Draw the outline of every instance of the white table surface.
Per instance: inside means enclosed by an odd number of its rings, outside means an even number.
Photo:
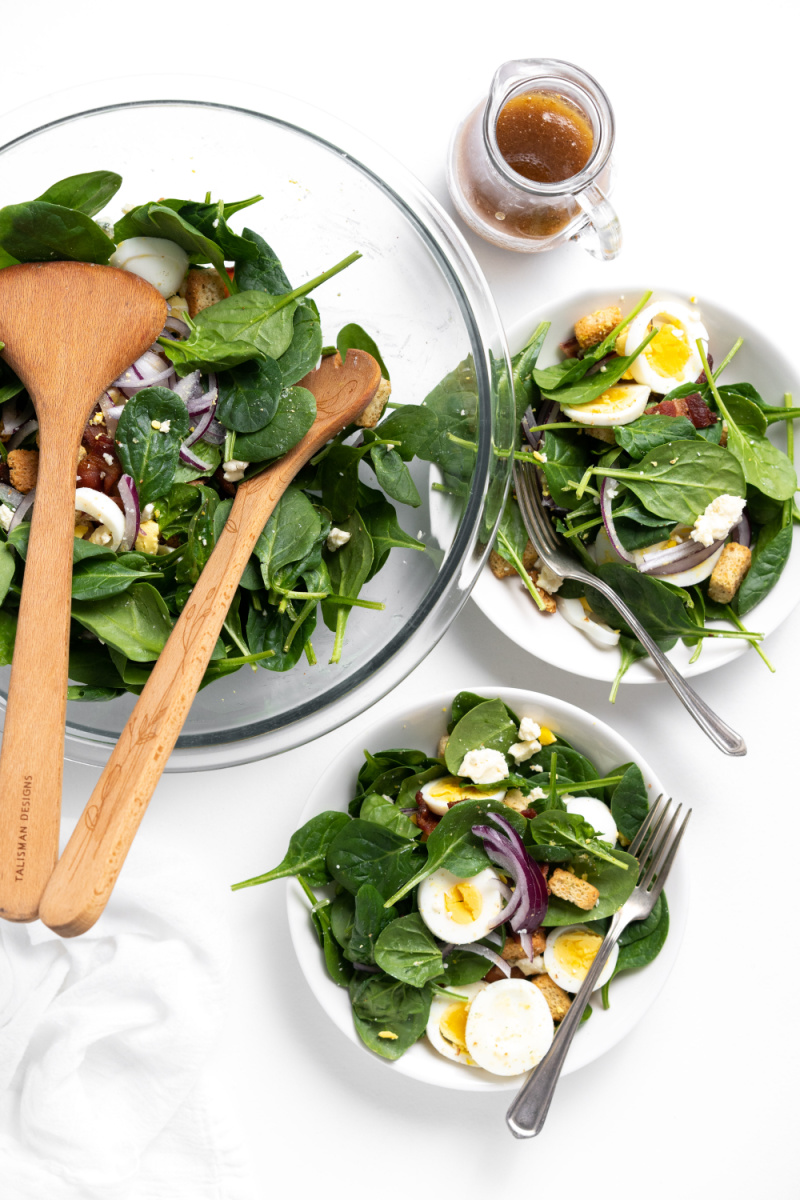
[[[197,892],[212,895],[228,918],[233,954],[228,1016],[216,1065],[251,1158],[256,1194],[348,1196],[363,1189],[390,1198],[419,1193],[449,1197],[490,1189],[584,1187],[591,1196],[788,1196],[795,1188],[796,1099],[790,1080],[798,1065],[797,1023],[782,1016],[798,978],[795,814],[798,783],[791,747],[796,738],[799,613],[764,644],[778,671],[771,677],[754,652],[698,682],[703,696],[748,737],[748,758],[727,761],[707,743],[664,686],[624,688],[614,709],[607,705],[607,687],[537,664],[500,635],[471,603],[428,659],[377,707],[383,711],[435,688],[500,684],[535,687],[596,712],[639,746],[676,795],[696,808],[684,851],[693,873],[692,910],[679,963],[658,1001],[621,1047],[561,1085],[544,1135],[534,1144],[515,1143],[503,1124],[503,1098],[441,1092],[393,1075],[342,1039],[307,990],[288,941],[282,884],[232,895],[227,885],[271,867],[281,857],[305,795],[359,722],[283,756],[237,769],[164,778],[132,854],[145,856],[156,840],[195,862]],[[203,68],[303,96],[387,145],[447,206],[443,161],[451,128],[485,90],[497,64],[518,54],[575,60],[603,81],[618,115],[616,203],[623,220],[626,248],[616,264],[600,264],[572,245],[546,256],[511,255],[469,238],[508,325],[537,304],[595,283],[631,281],[713,295],[772,329],[789,354],[797,352],[796,114],[796,17],[779,2],[571,3],[438,4],[434,2],[271,5],[245,0],[224,7],[200,1],[170,11],[169,34],[160,30],[159,9],[52,5],[26,6],[4,15],[4,61],[0,113],[66,85],[123,73]],[[66,765],[63,828],[70,829],[97,777],[93,769]]]

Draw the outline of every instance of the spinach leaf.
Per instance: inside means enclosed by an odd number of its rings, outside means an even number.
[[[144,389],[136,394],[125,404],[117,426],[116,439],[119,457],[125,469],[135,480],[141,506],[156,500],[170,490],[179,460],[180,446],[189,433],[189,416],[186,406],[175,393],[165,388],[153,387]],[[160,428],[153,428],[154,421]]]
[[[697,636],[698,628],[687,613],[684,602],[678,594],[663,582],[618,564],[608,563],[597,568],[599,577],[612,586],[633,610],[652,637],[659,641],[674,637]],[[635,637],[616,610],[594,589],[587,587],[586,594],[593,611],[614,628],[620,629],[629,637]]]
[[[371,822],[355,817],[338,831],[329,847],[327,855],[327,866],[333,880],[355,895],[364,883],[372,884],[385,898],[403,884],[414,870],[419,854],[414,843],[409,839]]]
[[[368,451],[369,446],[356,447],[334,443],[326,452],[320,464],[314,487],[321,492],[323,505],[330,511],[333,522],[340,524],[347,520],[356,508],[359,497],[358,467],[361,459]]]
[[[179,582],[195,584],[212,553],[215,544],[214,529],[214,514],[219,501],[217,493],[208,487],[200,486],[196,489],[200,495],[200,504],[189,523],[186,543],[176,566],[176,578]]]
[[[117,192],[122,182],[121,176],[113,172],[105,171],[95,171],[67,177],[50,186],[37,200],[80,211],[89,217],[93,217],[104,208]]]
[[[0,605],[4,601],[14,577],[16,562],[12,547],[6,543],[0,544]]]
[[[358,505],[360,514],[373,543],[373,561],[368,580],[376,575],[384,565],[391,549],[395,547],[421,551],[425,551],[425,544],[405,532],[399,525],[394,507],[381,493],[361,485],[358,491]]]
[[[294,386],[281,392],[275,414],[269,423],[255,432],[239,435],[236,440],[236,454],[248,462],[261,462],[281,457],[301,440],[311,427],[316,417],[316,403],[312,393],[301,387]]]
[[[246,634],[251,653],[256,654],[268,650],[273,650],[272,656],[261,659],[259,665],[266,670],[283,673],[296,665],[315,629],[317,619],[316,608],[299,622],[287,611],[283,612],[269,606],[261,612],[251,607],[246,624]]]
[[[67,686],[67,701],[84,701],[88,702],[107,701],[124,694],[125,688],[92,687],[88,685],[79,684]]]
[[[268,356],[276,359],[288,349],[292,339],[295,301],[286,296],[274,297],[259,291],[249,291],[230,296],[199,312],[190,325],[191,331],[189,338],[183,341],[160,338],[161,343],[179,375],[184,375],[195,369],[206,371],[233,367],[249,359]]]
[[[516,418],[518,428],[526,409],[537,407],[540,396],[539,386],[534,379],[534,369],[550,326],[550,322],[541,322],[534,331],[530,339],[519,353],[512,358],[512,384],[514,396]]]
[[[433,411],[423,405],[398,405],[380,424],[374,431],[381,439],[398,445],[398,449],[404,459],[409,460],[415,456],[427,458],[426,450],[433,438],[437,435],[438,423]]]
[[[136,582],[146,578],[164,578],[162,573],[128,564],[124,560],[127,556],[119,558],[90,558],[75,567],[72,578],[72,598],[79,600],[97,600],[124,592]],[[4,597],[2,586],[3,563],[6,556],[0,555],[0,603]]]
[[[623,357],[615,357],[606,364],[604,371],[552,388],[540,386],[543,399],[558,401],[562,407],[576,407],[592,402],[619,381],[635,360],[641,354],[658,331],[652,328],[637,348],[630,354]],[[539,383],[539,373],[535,372],[534,376]],[[594,356],[593,362],[599,361],[599,357]]]
[[[620,660],[620,665],[614,680],[609,697],[610,703],[615,703],[616,697],[621,681],[628,670],[635,662],[648,657],[648,653],[636,639],[622,634],[619,642]],[[672,647],[661,640],[659,643],[663,651]],[[678,639],[671,639],[673,644]]]
[[[202,233],[188,220],[168,204],[155,202],[139,206],[127,213],[115,224],[115,237],[118,242],[132,237],[141,236],[168,239],[180,246],[195,264],[211,264],[229,291],[236,291],[236,284],[227,276],[223,251],[216,242]]]
[[[385,493],[399,502],[417,508],[421,503],[419,493],[407,466],[397,449],[390,445],[372,445],[369,451],[369,456],[379,484]],[[366,436],[365,430],[365,441],[371,441]]]
[[[432,994],[428,987],[421,989],[410,986],[385,975],[369,975],[366,979],[354,977],[350,985],[350,994],[356,1030],[367,1047],[382,1057],[393,1061],[402,1056],[423,1034],[429,1017]]]
[[[0,666],[10,665],[13,657],[17,620],[15,615],[0,608]]]
[[[777,521],[764,526],[759,533],[754,550],[750,568],[741,585],[735,598],[735,607],[739,615],[744,615],[750,611],[770,592],[777,582],[788,560],[792,544],[793,531],[791,526],[781,527]]]
[[[361,886],[355,896],[352,922],[347,943],[343,945],[345,957],[350,961],[370,965],[376,962],[375,953],[376,947],[380,934],[395,918],[397,914],[395,909],[386,909],[382,895],[375,887],[368,883]]]
[[[518,729],[509,718],[505,705],[499,700],[490,700],[469,709],[453,729],[446,748],[445,759],[448,770],[456,776],[466,754],[471,750],[484,747],[494,749],[507,754],[511,745],[518,741]]]
[[[608,844],[598,839],[592,826],[577,813],[548,809],[529,822],[527,833],[535,846],[542,845],[548,847],[554,844],[570,849],[570,858],[580,854],[615,866],[616,853],[609,848]],[[621,861],[620,866],[625,869],[626,864]]]
[[[372,566],[374,554],[371,538],[359,514],[355,511],[340,527],[351,535],[349,541],[339,549],[328,554],[327,561],[332,586],[336,595],[352,598],[357,598],[369,575]],[[331,658],[332,663],[339,661],[347,622],[351,611],[349,606],[336,605],[322,602],[323,619],[327,627],[335,632],[335,640]]]
[[[322,347],[322,336],[319,312],[314,301],[307,297],[298,301],[293,318],[293,331],[292,340],[288,348],[277,361],[282,374],[283,387],[289,387],[301,381],[317,364],[320,358]]]
[[[290,485],[278,502],[256,543],[254,553],[260,563],[263,582],[268,589],[276,585],[279,573],[287,564],[297,562],[308,554],[319,535],[321,526],[320,516],[311,502],[299,488]]]
[[[447,733],[451,735],[456,726],[465,715],[480,704],[489,702],[489,698],[467,691],[459,691],[453,699],[451,707],[451,717],[447,727]],[[518,727],[520,723],[520,718],[512,709],[504,705],[505,711],[510,722]]]
[[[617,861],[613,864],[598,860],[588,855],[579,855],[571,860],[571,867],[577,875],[596,887],[600,893],[598,902],[591,912],[592,920],[610,916],[620,908],[628,898],[637,882],[638,862],[634,857],[620,850],[612,850],[611,855]],[[543,926],[558,926],[584,922],[588,913],[574,905],[551,894],[547,912],[543,922]],[[627,870],[619,869],[622,862],[627,866]]]
[[[172,619],[164,601],[158,591],[150,583],[136,583],[125,593],[100,600],[74,601],[72,605],[72,616],[78,623],[87,628],[109,646],[119,651],[129,659],[139,663],[155,661],[163,649],[172,629]]]
[[[235,264],[235,279],[240,291],[262,291],[272,295],[279,295],[288,293],[292,290],[291,285],[276,254],[262,236],[247,227],[243,231],[243,236],[255,245],[257,251],[256,256]]]
[[[625,970],[641,968],[653,961],[661,951],[669,931],[669,913],[666,895],[662,892],[658,899],[650,916],[641,922],[634,922],[624,930],[619,940],[620,950],[619,955],[612,979]],[[608,994],[609,982],[603,990],[604,1007],[608,1008]]]
[[[542,465],[542,470],[545,476],[550,494],[557,505],[572,510],[578,503],[574,487],[569,487],[570,482],[578,482],[591,461],[591,455],[587,443],[588,439],[578,432],[553,432],[547,431],[544,436],[542,449],[546,460]]]
[[[361,806],[360,815],[361,819],[369,821],[389,829],[405,838],[416,838],[420,833],[420,829],[392,802],[379,793],[368,793]]]
[[[343,949],[348,948],[352,932],[355,914],[355,897],[349,893],[342,890],[333,900],[328,910],[332,934]]]
[[[443,970],[442,954],[433,936],[424,923],[419,913],[412,913],[394,920],[382,930],[375,945],[375,962],[385,972],[404,983],[420,988],[433,979],[441,975]]]
[[[45,201],[32,201],[0,208],[0,246],[21,262],[69,260],[106,264],[115,249],[114,243],[90,217],[79,211]]]
[[[343,362],[349,349],[361,350],[371,355],[379,364],[383,377],[389,381],[390,375],[376,343],[362,327],[355,323],[351,323],[342,328],[337,338],[337,348]]]
[[[323,886],[331,882],[331,876],[326,867],[326,859],[329,848],[338,833],[351,822],[346,813],[335,811],[326,811],[312,818],[292,835],[287,852],[282,861],[269,872],[232,885],[232,891],[281,878],[302,874],[312,887]]]
[[[219,394],[216,416],[228,428],[243,433],[250,433],[261,429],[273,419],[283,387],[283,374],[275,358],[265,357],[251,360],[220,374],[218,378]]]
[[[678,440],[696,440],[696,430],[689,417],[683,416],[671,417],[658,414],[651,414],[642,416],[626,425],[615,427],[614,434],[617,443],[635,460],[641,459],[657,446]]]
[[[673,441],[657,447],[637,467],[623,468],[612,466],[594,468],[594,474],[623,480],[650,512],[677,522],[693,525],[697,516],[717,497],[724,494],[745,496],[745,483],[739,463],[728,451],[702,441]]]
[[[441,987],[454,989],[483,979],[489,968],[489,964],[486,959],[479,955],[466,951],[460,946],[455,946],[443,960],[443,975],[437,982]],[[495,946],[490,947],[496,950]]]
[[[626,768],[622,779],[612,792],[610,802],[611,812],[619,833],[629,842],[635,837],[649,809],[647,789],[640,769],[634,763]],[[620,769],[615,769],[613,774],[618,774]]]
[[[642,309],[653,294],[648,291],[627,316],[596,346],[588,349],[581,359],[569,358],[553,366],[534,371],[534,379],[540,388],[554,390],[565,385],[582,379],[588,370],[614,349],[621,333]]]
[[[402,781],[397,798],[397,806],[405,808],[415,807],[416,796],[424,784],[441,777],[446,774],[445,769],[438,760],[426,763],[422,770],[408,776]]]

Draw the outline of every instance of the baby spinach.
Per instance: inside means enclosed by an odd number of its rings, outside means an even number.
[[[421,830],[396,805],[382,795],[374,792],[368,794],[361,805],[360,818],[388,828],[403,837],[410,838],[415,838],[419,836]]]
[[[479,705],[490,702],[490,698],[467,691],[459,691],[454,698],[451,707],[450,721],[447,723],[447,733],[451,735],[456,726],[465,715]],[[518,727],[520,722],[519,716],[508,706],[504,705],[505,711],[511,723]]]
[[[661,892],[650,915],[642,921],[634,922],[625,929],[619,939],[619,956],[612,977],[602,990],[604,1008],[609,1008],[608,995],[610,984],[622,971],[645,967],[657,957],[663,946],[669,931],[669,912],[666,894]]]
[[[390,379],[390,374],[383,360],[377,345],[370,335],[358,324],[352,323],[343,327],[337,338],[337,349],[344,362],[348,349],[361,350],[371,355],[379,364],[382,376],[386,379]]]
[[[282,878],[302,874],[311,886],[323,886],[332,880],[326,866],[326,859],[329,847],[338,833],[351,822],[346,813],[335,811],[326,811],[312,818],[292,835],[287,852],[282,861],[269,872],[232,885],[232,891]]]
[[[379,483],[384,492],[399,502],[417,508],[421,503],[419,493],[407,466],[397,449],[393,445],[371,444],[369,451],[369,457]],[[373,442],[374,434],[368,439],[366,435],[372,431],[365,431],[365,442]]]
[[[347,942],[342,944],[345,956],[349,961],[370,965],[376,962],[376,950],[381,934],[395,919],[397,915],[395,908],[386,909],[381,893],[371,884],[367,883],[359,888],[354,899],[352,921]]]
[[[180,446],[189,433],[189,416],[186,406],[174,392],[162,387],[150,387],[138,392],[125,405],[119,420],[115,437],[120,461],[136,483],[140,504],[144,505],[164,495],[171,487],[179,460]]]
[[[611,812],[619,833],[629,842],[633,840],[647,814],[649,808],[647,790],[640,768],[633,763],[626,768],[621,781],[612,791],[610,801]],[[613,774],[619,774],[619,768]]]
[[[363,884],[370,883],[385,897],[402,886],[410,874],[414,872],[419,853],[414,842],[390,830],[359,818],[354,818],[341,828],[330,844],[327,855],[327,867],[333,879],[351,893],[356,894]]]
[[[307,297],[298,301],[294,314],[292,340],[288,348],[277,361],[281,371],[283,387],[289,387],[301,381],[317,364],[320,358],[322,347],[322,336],[319,312],[314,301]]]
[[[575,508],[577,501],[575,489],[569,485],[579,480],[591,461],[588,439],[577,432],[547,432],[544,436],[541,447],[546,461],[541,465],[550,494],[555,503],[561,507],[571,509]]]
[[[394,547],[419,551],[425,551],[425,544],[405,532],[399,525],[394,507],[378,492],[361,485],[358,494],[358,503],[359,511],[373,545],[373,561],[368,579],[377,574],[385,564],[390,551]]]
[[[442,954],[434,938],[417,912],[396,919],[384,927],[375,944],[375,963],[388,974],[402,982],[420,988],[443,973]]]
[[[316,403],[312,393],[301,387],[294,386],[281,392],[275,414],[269,423],[255,432],[239,435],[236,440],[236,454],[248,462],[261,462],[281,457],[302,439],[312,426],[316,416]]]
[[[764,526],[759,532],[754,549],[750,568],[743,581],[735,597],[735,610],[742,616],[752,610],[776,584],[787,562],[792,545],[793,532],[791,524],[782,528],[779,521]]]
[[[269,605],[265,610],[250,609],[247,620],[246,635],[251,652],[255,654],[271,650],[272,654],[260,661],[260,666],[269,671],[282,673],[292,668],[299,660],[316,627],[317,617],[316,608],[308,613],[296,629],[296,621],[288,611],[282,612]]]
[[[218,378],[219,396],[215,417],[228,428],[243,433],[250,433],[261,429],[271,421],[275,414],[283,387],[283,374],[276,360],[269,357],[253,359],[220,374]]]
[[[217,493],[208,487],[200,486],[196,489],[200,495],[200,504],[189,522],[186,542],[176,566],[176,579],[180,582],[195,585],[213,550],[215,544],[214,529],[214,515],[219,499]]]
[[[119,651],[129,659],[139,663],[155,661],[163,649],[172,629],[172,619],[161,595],[150,583],[135,583],[126,593],[97,600],[73,601],[72,616],[81,625],[88,629],[108,645]]]
[[[424,767],[424,769],[404,779],[400,787],[397,799],[398,807],[414,807],[417,792],[427,783],[446,774],[445,769],[437,759]]]
[[[17,619],[13,613],[0,609],[0,666],[10,665],[12,660],[16,633]]]
[[[445,761],[448,769],[452,774],[457,775],[466,754],[473,749],[486,747],[507,754],[511,745],[518,741],[518,728],[510,719],[502,700],[488,700],[470,709],[452,730],[445,752]]]
[[[290,485],[278,502],[256,543],[254,553],[259,562],[264,583],[267,588],[274,588],[281,569],[304,558],[314,545],[319,534],[321,525],[320,516],[307,496],[297,487]]]
[[[0,545],[0,605],[4,601],[14,577],[16,565],[16,559],[11,547],[6,542]]]
[[[104,208],[117,192],[122,182],[121,176],[113,172],[101,170],[73,175],[56,182],[36,199],[79,211],[92,218]]]
[[[330,553],[327,561],[332,586],[336,595],[356,598],[369,576],[373,561],[374,553],[371,539],[364,523],[358,513],[354,513],[341,525],[342,531],[350,533],[349,541],[336,551]],[[330,662],[335,663],[340,659],[346,625],[351,611],[349,607],[334,605],[323,601],[322,606],[323,619],[328,628],[335,632],[335,640]]]
[[[436,981],[440,986],[446,988],[457,988],[483,979],[487,972],[488,964],[484,957],[465,950],[460,946],[455,946],[443,960],[443,976]],[[496,945],[490,945],[491,949],[497,950]]]
[[[745,496],[745,481],[738,461],[725,450],[699,440],[691,442],[679,440],[658,446],[636,467],[625,468],[614,466],[592,468],[592,474],[623,480],[650,512],[673,521],[693,525],[696,519],[714,499],[724,494]]]
[[[543,392],[555,390],[583,379],[589,369],[614,350],[619,336],[641,310],[653,294],[648,291],[634,308],[597,346],[587,349],[582,358],[568,358],[552,366],[534,371],[534,379]]]
[[[89,216],[78,210],[41,200],[8,206],[0,210],[0,246],[20,262],[41,262],[65,259],[106,265],[115,248],[114,243]]]
[[[594,401],[621,379],[656,334],[657,329],[651,329],[633,353],[623,357],[616,357],[604,365],[606,370],[601,370],[591,376],[587,375],[575,382],[563,384],[555,388],[542,387],[541,392],[544,399],[557,401],[563,407],[577,407]],[[538,372],[534,375],[538,383]]]
[[[240,291],[262,291],[275,296],[291,292],[291,285],[278,257],[262,236],[254,231],[245,227],[242,235],[256,247],[256,255],[235,264],[235,279]]]
[[[640,460],[659,445],[679,440],[696,440],[697,432],[691,420],[685,416],[672,417],[658,414],[642,415],[632,422],[614,428],[614,435],[617,443],[635,460]]]
[[[518,427],[528,407],[533,408],[539,403],[539,385],[534,381],[534,370],[551,322],[541,322],[534,331],[529,340],[520,352],[512,358],[512,385],[514,396],[516,418]]]
[[[189,466],[180,459],[176,468],[174,478],[174,484],[186,483],[212,475],[220,465],[222,460],[220,447],[201,441],[196,441],[191,448],[193,455],[206,464],[202,469]]]
[[[124,592],[136,582],[143,579],[163,578],[163,573],[126,563],[124,555],[117,558],[91,558],[75,566],[72,578],[72,598],[78,600],[97,600]],[[0,552],[0,603],[4,597],[3,584],[3,571],[5,559],[10,556],[4,546],[5,553]]]
[[[570,858],[580,854],[626,869],[627,863],[618,859],[615,852],[610,849],[608,844],[598,839],[592,826],[577,813],[548,809],[529,822],[527,832],[534,845],[552,846],[553,844],[564,847],[570,851]]]
[[[366,1046],[382,1057],[393,1061],[402,1056],[423,1034],[429,1017],[432,994],[429,987],[420,989],[383,975],[370,975],[365,979],[356,975],[350,983],[350,994],[356,1030]]]
[[[164,238],[176,243],[186,252],[193,263],[200,264],[208,263],[212,265],[225,285],[232,293],[239,289],[226,273],[224,253],[216,241],[202,233],[177,210],[165,203],[153,202],[141,205],[128,212],[115,225],[115,237],[118,242],[137,236]]]

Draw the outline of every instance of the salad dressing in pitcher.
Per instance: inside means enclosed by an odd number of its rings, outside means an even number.
[[[590,159],[594,143],[593,129],[584,112],[565,98],[553,92],[533,91],[513,96],[502,108],[496,122],[496,138],[499,151],[510,167],[521,176],[533,181],[550,183],[564,181],[578,174]]]

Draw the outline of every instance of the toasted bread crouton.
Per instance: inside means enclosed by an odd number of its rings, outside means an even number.
[[[437,758],[444,758],[448,742],[449,742],[449,734],[445,734],[440,737],[437,748]]]
[[[528,572],[531,580],[534,585],[539,596],[543,603],[544,607],[541,611],[550,614],[554,614],[557,610],[557,606],[555,597],[538,586],[538,581],[539,573],[535,569]]]
[[[28,493],[36,485],[38,473],[39,452],[35,450],[24,450],[19,449],[8,452],[8,463],[11,486],[21,493]]]
[[[593,426],[584,428],[582,431],[585,435],[610,444],[615,444],[616,440],[613,429],[610,427]]]
[[[538,553],[530,539],[528,539],[523,554],[523,565],[527,571],[531,571],[535,566],[538,557]]]
[[[187,302],[189,316],[193,318],[201,311],[219,302],[228,295],[228,291],[217,273],[214,269],[202,269],[194,268],[189,271],[185,288],[185,298]]]
[[[517,963],[527,957],[519,939],[519,935],[512,934],[507,937],[502,952],[502,957],[508,962]],[[534,957],[542,955],[546,944],[546,936],[541,927],[531,933],[531,939]]]
[[[516,574],[515,568],[502,557],[498,552],[493,549],[490,553],[489,564],[492,572],[499,580]]]
[[[573,904],[586,911],[591,910],[596,904],[599,898],[599,892],[597,888],[567,871],[557,867],[548,880],[550,892],[560,898]]]
[[[529,808],[529,798],[518,788],[512,788],[505,792],[502,803],[518,812],[522,812]]]
[[[750,567],[752,557],[750,549],[732,541],[724,549],[710,577],[708,596],[717,603],[728,604],[737,592]]]
[[[530,978],[530,982],[540,989],[548,1005],[554,1022],[558,1023],[565,1017],[571,1005],[572,1000],[568,993],[550,978],[549,974],[540,974]]]
[[[575,336],[581,348],[586,349],[596,346],[620,323],[622,316],[620,308],[615,304],[582,317],[575,325]]]
[[[382,377],[378,389],[373,399],[356,419],[356,424],[361,427],[372,428],[376,426],[383,413],[391,392],[391,383],[386,379]]]

